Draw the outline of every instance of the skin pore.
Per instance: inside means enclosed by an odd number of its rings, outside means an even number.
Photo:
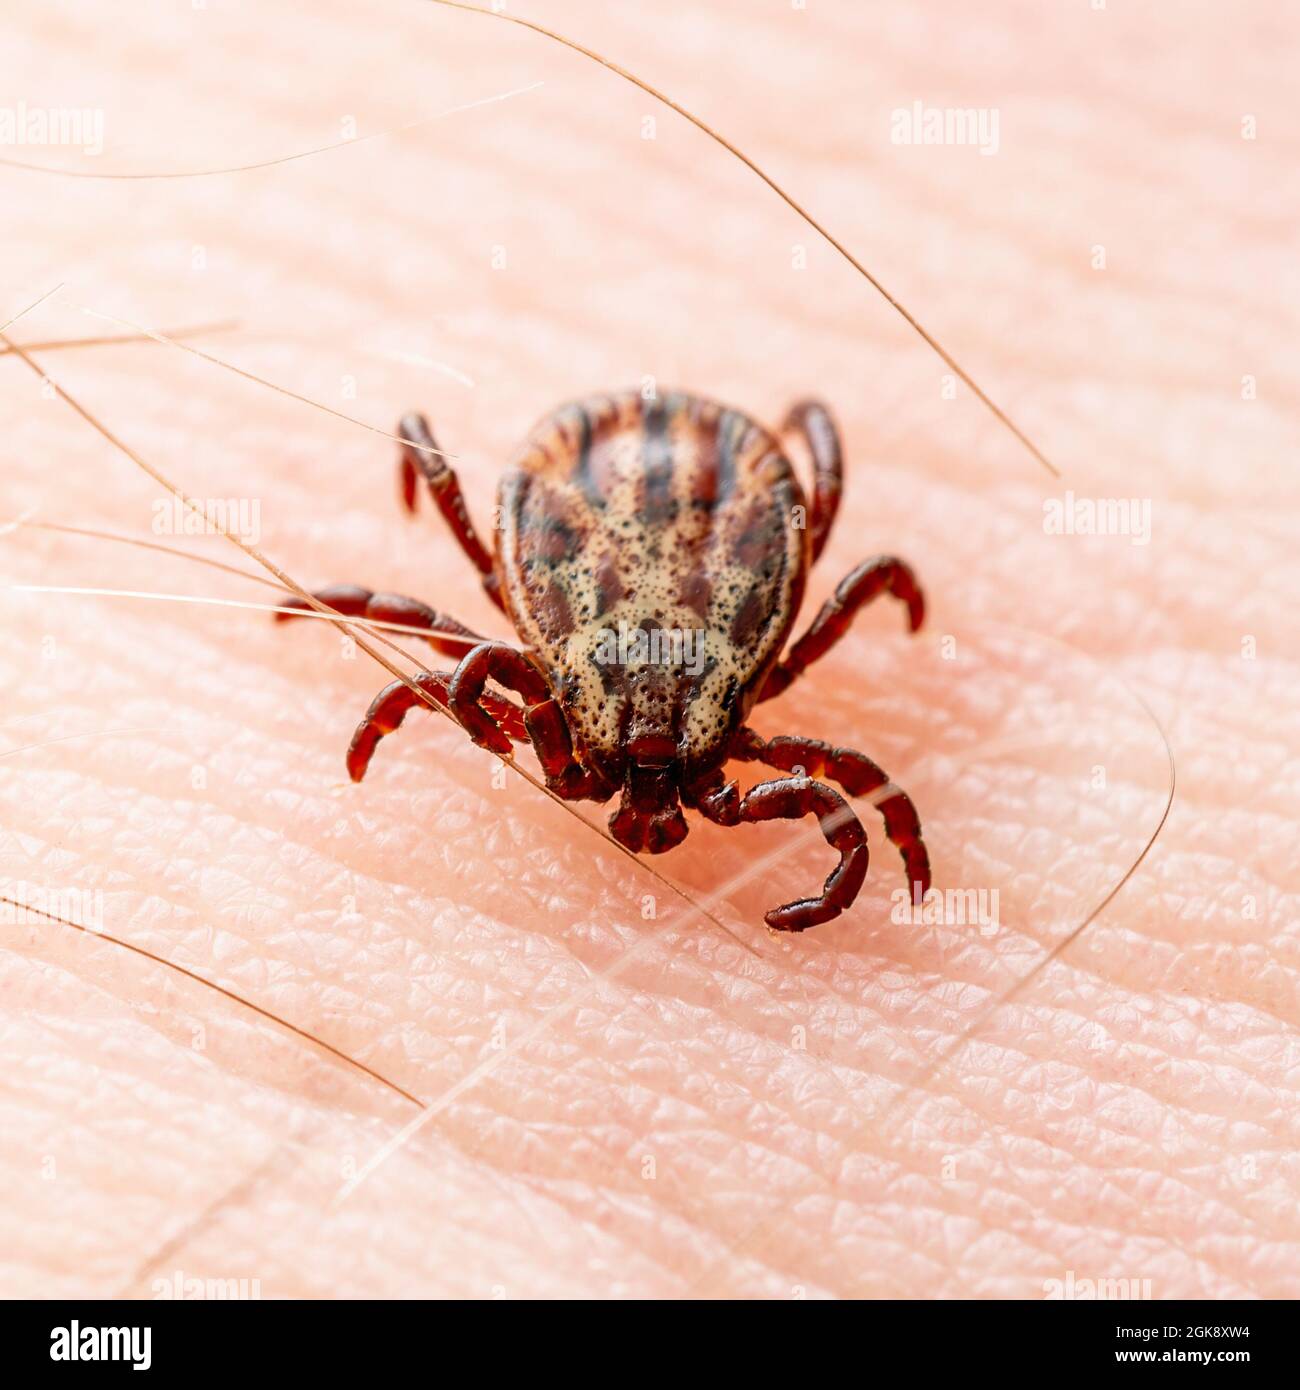
[[[927,920],[896,900],[903,868],[863,802],[872,861],[861,897],[840,919],[785,941],[763,932],[763,911],[820,885],[834,857],[811,822],[692,829],[679,850],[635,863],[435,714],[412,713],[354,788],[342,764],[354,724],[390,675],[326,623],[137,598],[5,590],[0,879],[91,932],[34,911],[2,926],[4,1293],[154,1296],[174,1280],[258,1280],[262,1295],[1043,1296],[1053,1280],[1149,1280],[1152,1297],[1297,1295],[1297,1001],[1296,407],[1284,391],[1297,308],[1286,287],[1295,214],[1282,10],[1259,2],[1229,16],[1011,3],[975,15],[949,4],[890,11],[819,0],[807,7],[531,5],[528,13],[634,69],[708,120],[790,187],[937,335],[1061,469],[1053,479],[809,226],[699,132],[592,62],[509,25],[413,5],[328,4],[313,14],[157,8],[123,37],[101,6],[43,6],[0,60],[29,109],[76,103],[104,114],[104,151],[30,145],[16,159],[80,172],[201,170],[277,159],[541,82],[543,86],[400,134],[237,175],[116,182],[1,168],[13,227],[0,322],[61,281],[65,288],[7,331],[23,345],[119,331],[81,306],[157,328],[236,320],[203,350],[375,428],[368,431],[159,343],[31,351],[69,394],[193,498],[225,501],[242,534],[305,587],[345,580],[416,596],[491,636],[512,637],[437,517],[400,512],[392,431],[404,411],[427,412],[486,536],[500,468],[533,423],[563,399],[655,381],[731,403],[775,427],[792,401],[815,394],[833,409],[846,439],[845,502],[796,631],[852,567],[875,552],[904,556],[925,586],[930,616],[915,638],[885,602],[752,723],[764,737],[801,733],[862,749],[905,785],[919,809],[940,887],[973,892],[977,921]],[[257,571],[221,537],[187,535],[170,498],[11,355],[0,358],[6,460],[3,516],[99,528]],[[276,602],[262,585],[176,557],[55,531],[3,535],[9,582]],[[917,103],[999,112],[997,152],[890,139]],[[1170,795],[1164,728],[1177,762],[1177,798],[1154,846],[1104,909],[1159,825]],[[452,664],[411,637],[396,640],[436,671]],[[1126,534],[1085,534],[1099,514],[1132,522]]]

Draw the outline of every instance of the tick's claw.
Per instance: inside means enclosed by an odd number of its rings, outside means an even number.
[[[844,909],[827,903],[821,898],[801,900],[767,911],[764,918],[766,924],[771,931],[784,934],[800,932],[838,917]]]

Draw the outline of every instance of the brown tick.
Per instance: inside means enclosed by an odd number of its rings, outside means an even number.
[[[791,409],[784,430],[802,433],[813,461],[812,511],[777,438],[741,412],[680,392],[651,399],[631,392],[564,406],[539,422],[500,481],[496,554],[489,554],[470,520],[456,474],[437,453],[428,424],[419,414],[402,419],[401,485],[405,506],[414,511],[420,476],[491,597],[513,623],[524,650],[483,637],[418,600],[340,584],[315,596],[345,615],[426,628],[433,646],[460,659],[454,671],[420,674],[413,681],[453,714],[476,744],[505,755],[515,742],[531,741],[551,790],[567,800],[622,798],[608,825],[614,838],[633,852],[664,853],[688,835],[683,805],[724,826],[812,814],[841,858],[818,896],[777,907],[764,916],[769,928],[797,932],[836,917],[857,898],[868,866],[868,846],[860,821],[825,777],[857,797],[889,785],[887,774],[860,752],[799,735],[764,739],[744,724],[754,704],[778,695],[845,633],[858,609],[885,592],[906,604],[911,631],[923,623],[924,599],[910,567],[894,557],[869,558],[845,577],[804,634],[780,655],[801,606],[808,570],[825,546],[839,505],[843,470],[839,433],[824,406],[806,401]],[[421,698],[397,681],[378,694],[353,736],[346,763],[353,781],[362,779],[376,746]],[[888,837],[900,850],[915,896],[930,888],[930,868],[917,814],[908,794],[895,788],[877,802]],[[792,775],[761,782],[744,793],[722,771],[732,761],[755,761]],[[519,695],[522,706],[485,687],[489,680]]]

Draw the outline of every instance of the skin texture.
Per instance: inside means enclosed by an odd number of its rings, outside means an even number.
[[[925,825],[937,885],[998,892],[998,927],[889,920],[903,868],[865,802],[872,866],[853,910],[797,938],[772,940],[762,910],[819,885],[834,857],[811,823],[708,827],[667,856],[633,863],[438,716],[411,715],[354,788],[342,764],[354,723],[390,675],[325,625],[135,599],[6,592],[0,878],[102,896],[104,939],[34,914],[0,936],[0,1289],[12,1295],[154,1295],[156,1279],[257,1279],[262,1296],[1045,1296],[1055,1280],[1133,1279],[1154,1298],[1299,1295],[1300,876],[1296,512],[1294,23],[1280,3],[1091,8],[1071,3],[756,6],[737,3],[637,7],[534,3],[527,12],[634,68],[716,125],[800,196],[948,346],[1060,466],[1050,478],[847,265],[735,160],[612,73],[512,26],[420,5],[148,9],[127,29],[102,5],[42,5],[4,45],[4,89],[34,106],[76,103],[105,111],[105,153],[36,147],[0,153],[82,171],[203,169],[277,158],[541,81],[541,89],[416,130],[249,173],[147,182],[76,180],[0,167],[11,231],[0,320],[63,280],[67,288],[10,330],[21,343],[125,331],[78,313],[80,304],[162,328],[234,318],[204,349],[387,432],[408,409],[427,412],[486,533],[498,470],[536,419],[564,399],[656,380],[733,403],[773,427],[802,396],[827,400],[846,436],[844,507],[805,598],[805,622],[853,565],[880,551],[910,560],[931,608],[915,639],[881,601],[810,674],[753,714],[760,735],[800,733],[863,749],[909,789]],[[400,515],[394,443],[168,347],[152,344],[34,353],[69,391],[193,496],[257,501],[261,547],[304,586],[345,581],[416,596],[489,635],[510,636],[438,517]],[[128,533],[253,570],[222,538],[154,534],[169,498],[9,355],[0,360],[4,514]],[[91,538],[24,530],[2,538],[16,581],[268,600],[253,581]],[[891,144],[891,112],[915,103],[999,110],[998,152]],[[1048,533],[1043,503],[1075,496],[1150,500],[1150,541]],[[1151,854],[1093,920],[1160,824],[1170,784],[1155,713],[1178,761],[1178,797]],[[716,924],[684,905],[651,869],[711,901]]]

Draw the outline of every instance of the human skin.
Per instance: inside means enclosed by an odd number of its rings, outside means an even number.
[[[872,869],[858,902],[836,922],[780,939],[763,930],[763,910],[815,890],[834,859],[810,822],[693,831],[670,856],[633,861],[597,835],[611,808],[557,805],[438,715],[412,714],[354,787],[341,762],[353,725],[390,674],[323,623],[276,626],[263,612],[118,597],[6,591],[0,881],[103,898],[102,934],[35,913],[2,927],[0,1290],[9,1295],[153,1296],[175,1279],[257,1279],[262,1296],[1041,1297],[1066,1280],[1123,1280],[1156,1298],[1300,1295],[1300,1074],[1296,483],[1294,25],[1282,4],[1091,9],[1075,4],[760,7],[736,4],[529,5],[526,13],[626,65],[711,123],[779,180],[914,312],[1053,460],[1051,477],[847,263],[736,160],[619,76],[520,27],[418,4],[146,10],[127,32],[111,8],[71,3],[30,11],[0,57],[6,101],[103,109],[105,152],[26,147],[0,154],[83,173],[202,170],[275,159],[540,82],[541,88],[410,131],[255,171],[144,182],[63,177],[0,166],[10,230],[0,321],[65,285],[7,331],[20,345],[130,330],[81,315],[82,306],[162,330],[234,319],[194,346],[373,427],[369,431],[160,343],[30,351],[37,364],[130,448],[192,496],[258,503],[257,547],[303,586],[345,580],[416,595],[491,635],[511,636],[437,517],[399,513],[389,432],[404,410],[426,410],[486,531],[498,472],[535,419],[565,399],[654,380],[730,402],[774,426],[798,397],[822,397],[841,421],[848,461],[844,510],[810,582],[804,624],[847,570],[877,551],[905,556],[926,586],[930,619],[915,638],[886,599],[753,725],[861,747],[918,803],[940,887],[998,892],[997,925],[891,921],[902,866],[865,803]],[[185,557],[258,567],[223,538],[156,534],[169,495],[10,354],[0,360],[4,516],[135,535],[185,556],[26,527],[2,537],[12,581],[275,602],[274,591]],[[998,150],[891,144],[891,112],[913,104],[997,109]],[[1049,534],[1043,502],[1073,495],[1150,501],[1150,538]],[[447,659],[403,636],[398,644],[437,670]]]

